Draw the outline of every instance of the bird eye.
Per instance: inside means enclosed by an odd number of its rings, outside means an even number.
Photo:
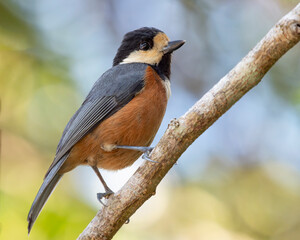
[[[139,48],[140,46],[140,50],[144,50],[144,51],[149,49],[150,48],[150,44],[147,42],[144,42],[140,43],[140,44]]]

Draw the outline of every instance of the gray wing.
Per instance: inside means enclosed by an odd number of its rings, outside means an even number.
[[[145,71],[148,65],[140,63],[133,63],[129,64],[124,64],[115,66],[103,74],[94,85],[90,92],[81,106],[69,121],[65,129],[58,145],[55,158],[48,170],[45,177],[57,163],[61,159],[65,160],[68,158],[63,158],[64,155],[68,154],[72,147],[81,139],[102,121],[116,112],[129,102],[144,87],[144,77]]]

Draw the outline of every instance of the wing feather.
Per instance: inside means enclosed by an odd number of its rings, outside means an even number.
[[[144,86],[144,82],[143,80],[146,69],[148,65],[141,63],[132,63],[130,64],[119,65],[112,68],[102,75],[95,84],[85,100],[81,106],[69,121],[65,129],[58,145],[55,158],[48,170],[45,177],[57,163],[61,160],[65,161],[68,158],[63,158],[64,155],[68,154],[72,147],[81,139],[102,121],[116,112],[129,102]]]

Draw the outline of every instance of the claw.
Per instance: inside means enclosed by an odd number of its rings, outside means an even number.
[[[97,198],[100,203],[104,206],[107,207],[107,205],[103,203],[101,199],[106,198],[106,199],[111,195],[115,193],[111,190],[109,190],[104,193],[97,193]]]
[[[153,149],[152,147],[151,150],[147,150],[142,156],[142,159],[155,163],[160,163],[156,161],[155,161],[150,158],[150,154]]]

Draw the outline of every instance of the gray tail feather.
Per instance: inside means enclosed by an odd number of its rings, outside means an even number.
[[[29,234],[33,225],[44,205],[50,195],[58,182],[62,176],[61,174],[58,174],[58,170],[60,169],[62,165],[65,161],[68,156],[68,155],[62,158],[56,165],[54,165],[48,174],[45,178],[33,202],[27,218],[28,224],[28,234]]]

